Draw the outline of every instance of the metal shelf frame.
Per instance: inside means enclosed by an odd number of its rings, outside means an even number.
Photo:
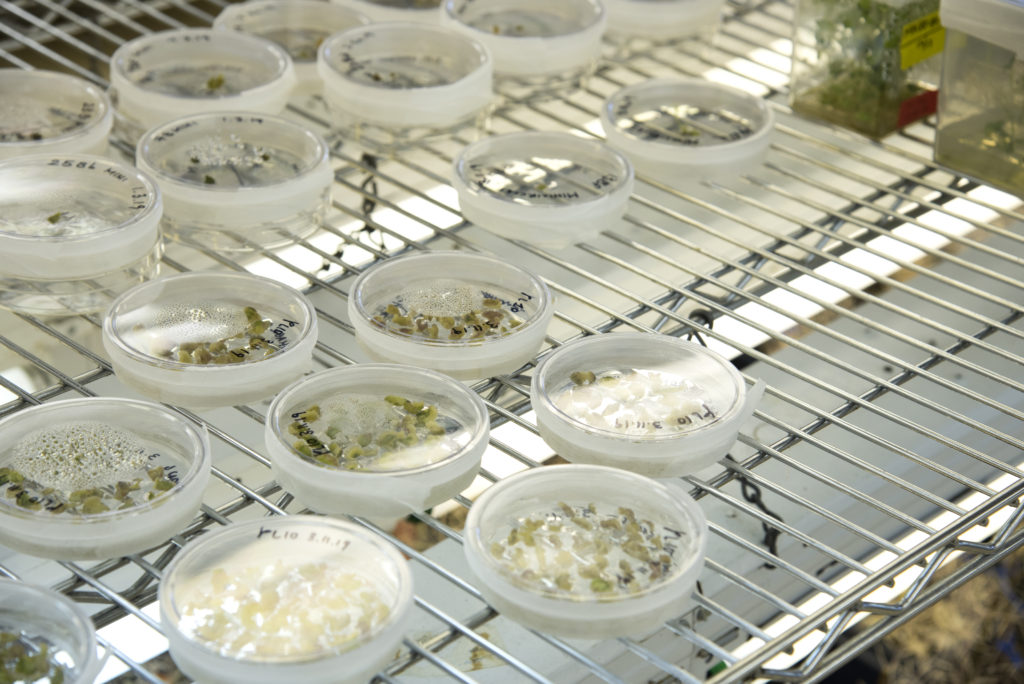
[[[542,353],[581,336],[635,330],[693,337],[728,354],[748,379],[765,378],[767,396],[722,465],[685,480],[707,512],[713,541],[692,610],[646,638],[624,638],[596,647],[517,629],[484,603],[456,561],[462,536],[439,513],[415,515],[443,541],[422,553],[366,519],[353,519],[396,544],[422,576],[438,581],[444,589],[415,599],[422,633],[410,634],[399,657],[377,677],[381,682],[474,681],[740,682],[758,678],[814,682],[833,672],[889,632],[1021,546],[1024,485],[1024,218],[1021,201],[931,162],[932,126],[921,122],[880,142],[794,116],[786,104],[792,6],[784,0],[730,5],[722,27],[711,47],[688,42],[603,61],[584,89],[539,102],[501,98],[487,125],[496,132],[538,128],[601,136],[595,123],[600,102],[619,87],[656,76],[708,77],[767,98],[779,118],[768,163],[735,180],[707,184],[641,177],[622,228],[556,253],[496,237],[461,220],[448,180],[452,157],[471,136],[417,144],[389,157],[374,156],[344,140],[332,140],[336,182],[332,217],[318,234],[279,251],[217,252],[195,242],[169,244],[163,273],[202,268],[260,271],[305,288],[317,307],[322,332],[314,359],[317,369],[363,361],[344,314],[348,285],[367,266],[410,250],[449,248],[497,252],[542,274],[558,298],[558,310]],[[16,555],[0,556],[0,575],[40,577],[89,608],[98,627],[134,619],[160,632],[150,612],[162,570],[183,544],[209,527],[258,516],[296,513],[302,509],[272,481],[262,442],[262,406],[188,415],[207,426],[216,445],[214,477],[199,520],[146,553],[90,564],[43,562]],[[109,56],[118,45],[138,35],[168,28],[207,25],[227,3],[222,0],[0,0],[0,67],[58,69],[105,86]],[[97,343],[100,316],[50,320],[0,312],[0,386],[9,393],[0,417],[52,398],[123,393]],[[532,362],[517,372],[474,384],[491,412],[493,434],[477,490],[520,468],[541,467],[552,455],[537,438],[528,398]],[[124,644],[100,635],[102,646],[140,681],[161,682]],[[330,117],[310,99],[290,107],[289,115],[326,132]],[[464,650],[472,649],[487,668],[467,667]],[[452,505],[470,507],[472,496],[462,495]]]

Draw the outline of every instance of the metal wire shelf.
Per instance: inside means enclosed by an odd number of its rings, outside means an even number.
[[[460,220],[448,182],[450,161],[467,138],[418,145],[390,158],[375,157],[340,140],[334,147],[334,214],[321,233],[277,252],[257,251],[243,262],[194,243],[170,245],[163,271],[210,268],[260,271],[306,289],[317,306],[322,332],[315,359],[318,368],[362,361],[343,310],[351,278],[376,261],[407,250],[447,247],[497,252],[542,274],[560,299],[547,342],[552,348],[579,336],[628,329],[694,336],[730,355],[748,378],[765,378],[769,392],[729,458],[712,472],[685,478],[708,514],[713,540],[693,609],[651,636],[596,644],[570,642],[521,629],[492,611],[465,578],[458,532],[439,511],[415,516],[443,541],[423,553],[366,520],[356,521],[389,539],[411,558],[417,581],[417,626],[381,681],[741,681],[757,677],[811,682],[826,676],[885,634],[1024,543],[1020,524],[1024,453],[1024,324],[1024,219],[1020,201],[930,162],[931,127],[919,123],[880,143],[794,117],[785,104],[792,7],[781,0],[732,6],[713,47],[690,44],[655,48],[603,65],[584,90],[539,102],[504,101],[489,122],[492,130],[567,129],[598,135],[597,107],[620,86],[657,76],[690,75],[721,80],[768,99],[779,119],[768,163],[736,181],[695,185],[641,177],[623,228],[557,253],[502,240]],[[97,626],[138,625],[160,632],[151,608],[162,569],[182,544],[212,525],[299,510],[271,479],[261,440],[262,407],[239,407],[189,416],[207,425],[216,443],[214,479],[200,520],[147,553],[90,564],[54,563],[0,552],[0,573],[50,584],[90,607]],[[226,3],[221,0],[0,0],[0,66],[58,69],[104,84],[109,56],[125,39],[163,28],[208,24]],[[11,394],[0,416],[63,395],[123,394],[99,348],[97,316],[50,320],[2,312],[0,385]],[[538,467],[553,455],[537,438],[528,402],[530,366],[474,385],[492,411],[492,442],[479,487],[524,467]],[[129,639],[100,631],[113,659],[141,681],[159,682]],[[326,117],[312,101],[289,113],[323,131]],[[933,573],[956,556],[956,570],[937,583]]]

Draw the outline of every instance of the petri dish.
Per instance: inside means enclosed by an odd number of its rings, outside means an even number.
[[[303,682],[309,684],[352,684],[366,682],[395,655],[407,626],[413,599],[412,576],[402,555],[384,539],[359,526],[330,518],[296,515],[236,523],[201,536],[187,544],[167,568],[159,588],[160,614],[173,660],[189,678],[211,684]]]
[[[599,0],[444,0],[441,16],[441,25],[455,28],[483,44],[493,56],[497,91],[508,96],[518,98],[563,92],[568,88],[578,87],[594,68],[601,52],[601,38],[608,20]]]
[[[361,12],[375,22],[412,22],[430,24],[438,24],[441,0],[332,0],[333,3]]]
[[[55,591],[14,580],[0,578],[0,680],[15,682],[53,682],[82,683],[93,682],[100,672],[105,659],[98,656],[96,633],[91,619],[74,601]]]
[[[97,86],[83,79],[63,73],[41,70],[12,69],[0,69],[0,92],[5,93],[0,105],[0,160],[27,154],[99,154],[105,151],[113,120],[113,111],[107,95]]]
[[[277,396],[269,409],[264,436],[276,481],[319,513],[348,514],[382,518],[400,516],[426,509],[447,500],[467,488],[476,476],[489,434],[489,420],[481,398],[460,383],[437,372],[408,366],[385,364],[362,364],[318,372],[293,384]]]
[[[390,259],[364,271],[354,282],[349,296],[348,313],[360,346],[373,360],[419,366],[443,372],[459,380],[473,380],[514,371],[530,361],[542,343],[553,312],[553,302],[547,286],[536,275],[499,259],[472,253],[439,251],[414,254]]]
[[[248,2],[227,6],[217,17],[213,24],[214,28],[233,30],[258,36],[272,41],[285,49],[291,58],[294,65],[297,82],[296,91],[319,92],[321,84],[316,68],[317,53],[320,45],[332,34],[357,26],[368,24],[370,19],[364,14],[336,3],[326,3],[320,0],[255,0]]]
[[[592,465],[557,465],[530,469],[495,483],[473,503],[466,522],[464,552],[477,588],[488,602],[502,614],[530,628],[569,638],[597,639],[646,634],[685,611],[704,562],[708,530],[702,510],[678,482],[658,482],[634,473]]]
[[[270,279],[242,273],[190,272],[154,280],[127,291],[112,303],[103,321],[103,343],[116,375],[124,384],[157,401],[198,409],[244,404],[267,398],[312,368],[312,353],[318,335],[314,307],[299,291]]]
[[[742,376],[727,359],[699,344],[661,335],[638,333],[616,333],[590,337],[564,345],[541,361],[534,374],[530,395],[541,437],[564,458],[573,462],[611,466],[657,478],[672,477],[693,473],[722,459],[734,443],[741,425],[750,417],[764,390],[760,381],[748,392]]]
[[[444,135],[459,127],[471,124],[485,114],[492,97],[492,61],[482,45],[452,29],[407,22],[389,22],[351,29],[331,37],[321,45],[317,67],[324,84],[324,97],[335,118],[332,122],[342,134],[370,147],[389,148]]]
[[[125,43],[111,57],[110,78],[111,82],[110,95],[116,109],[115,133],[133,146],[146,130],[172,119],[206,112],[238,110],[275,115],[283,110],[296,82],[292,61],[285,49],[264,38],[235,32],[201,28],[189,28],[162,31],[142,36]]]
[[[771,141],[774,115],[764,100],[732,87],[705,81],[677,79],[656,79],[621,88],[609,97],[601,108],[601,121],[608,143],[628,156],[638,172],[663,180],[683,181],[734,177],[749,172],[763,161]]]
[[[562,248],[617,225],[625,212],[633,185],[633,167],[625,157],[605,144],[561,132],[517,132],[484,139],[467,146],[458,156],[454,164],[453,185],[457,189],[461,211],[467,220],[506,238],[523,240],[542,247]]]
[[[211,455],[206,431],[172,410],[150,402],[131,399],[92,397],[46,403],[31,407],[0,421],[3,448],[0,452],[0,544],[34,556],[64,560],[104,559],[139,552],[157,545],[181,531],[198,513],[210,471]]]
[[[64,315],[101,311],[124,290],[157,275],[163,248],[159,226],[163,210],[161,194],[150,177],[131,166],[97,156],[80,154],[48,155],[42,153],[0,161],[0,254],[0,307],[37,315]]]
[[[719,23],[724,4],[723,0],[602,0],[608,15],[608,25],[607,36],[615,42],[638,37],[654,44],[666,43],[696,36],[711,38]]]
[[[330,195],[334,178],[327,144],[319,135],[299,124],[279,117],[243,112],[218,112],[181,118],[153,128],[138,142],[136,164],[154,178],[163,192],[165,211],[163,226],[166,235],[220,251],[242,252],[283,246],[318,231],[330,206]]]

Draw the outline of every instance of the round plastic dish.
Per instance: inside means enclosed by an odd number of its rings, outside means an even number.
[[[472,253],[439,251],[416,254],[391,259],[365,271],[354,283],[349,297],[348,313],[360,347],[374,360],[395,362],[438,370],[460,380],[473,380],[514,371],[532,359],[542,343],[554,309],[549,289],[539,278],[520,268],[495,258]]]
[[[476,476],[489,434],[487,411],[479,397],[461,384],[437,372],[408,366],[381,364],[364,364],[320,372],[298,381],[277,396],[269,409],[265,437],[276,480],[288,491],[319,512],[385,518],[421,511],[447,500],[467,488]]]
[[[440,135],[473,121],[482,115],[492,99],[492,62],[485,49],[478,43],[451,29],[405,22],[376,24],[349,30],[331,37],[321,45],[317,67],[324,84],[324,96],[341,132],[369,146],[390,147]]]
[[[616,226],[624,214],[633,185],[633,167],[626,158],[606,145],[566,133],[550,132],[518,132],[487,138],[465,147],[455,161],[453,183],[458,193],[461,210],[465,218],[503,237],[523,240],[543,247],[560,248]]]
[[[338,4],[332,4],[317,0],[255,0],[241,4],[229,5],[219,14],[214,23],[214,27],[238,31],[258,36],[272,41],[284,48],[292,58],[298,83],[297,89],[319,92],[321,86],[316,67],[317,52],[320,44],[332,34],[357,26],[368,24],[369,20],[366,15]]]
[[[0,647],[0,653],[6,654],[11,647],[21,646],[28,654],[36,654],[33,659],[35,666],[31,674],[17,673],[15,681],[65,682],[69,684],[92,683],[101,670],[105,658],[98,657],[95,629],[90,618],[75,602],[56,592],[14,580],[0,579],[0,632],[13,637],[14,641]],[[0,655],[0,674],[5,670],[6,658]]]
[[[749,172],[763,161],[769,146],[774,120],[773,112],[762,99],[730,87],[705,81],[691,80],[659,79],[628,86],[614,93],[601,108],[601,120],[608,143],[629,156],[639,174],[647,174],[662,180],[696,180],[712,178],[728,178]]]
[[[98,154],[105,151],[113,119],[112,107],[106,94],[96,86],[82,79],[62,73],[39,70],[0,69],[0,93],[4,93],[0,106],[0,160],[26,154]]]
[[[115,51],[111,59],[111,97],[117,110],[116,132],[132,144],[148,129],[175,118],[213,111],[243,111],[273,114],[283,111],[296,80],[292,61],[285,49],[267,39],[235,32],[198,28],[168,30],[146,35],[127,42]]]
[[[671,477],[693,473],[722,459],[735,441],[742,423],[751,415],[764,390],[761,381],[749,393],[741,376],[726,359],[698,344],[666,336],[638,333],[620,333],[596,336],[567,344],[543,359],[535,371],[530,393],[540,435],[559,454],[568,461],[611,466],[658,478]]]
[[[182,530],[197,514],[209,476],[211,459],[206,431],[166,407],[140,400],[92,397],[48,403],[28,408],[0,421],[0,491],[0,544],[34,556],[67,560],[104,559],[138,552],[156,545]]]
[[[437,24],[439,20],[439,8],[442,0],[331,0],[336,4],[361,12],[375,22],[413,22],[429,24]]]
[[[248,274],[193,272],[157,279],[131,289],[113,302],[103,322],[103,343],[117,377],[128,386],[158,401],[199,409],[250,403],[269,397],[310,369],[317,333],[315,312],[310,302],[297,290],[269,279]]]
[[[330,194],[334,178],[326,142],[317,134],[294,122],[278,117],[240,112],[203,114],[174,120],[150,130],[140,141],[136,153],[138,167],[151,174],[163,191],[165,207],[164,231],[168,236],[188,239],[221,251],[244,251],[281,246],[310,235],[320,228],[330,205]]]
[[[603,0],[608,17],[608,36],[615,40],[635,37],[658,43],[670,42],[703,34],[712,34],[718,25],[724,4],[723,0]]]
[[[329,518],[299,515],[261,519],[232,525],[204,535],[186,545],[166,570],[159,588],[160,611],[172,658],[188,677],[209,684],[302,682],[306,684],[361,684],[392,659],[406,629],[413,598],[412,577],[405,560],[391,544],[361,527]]]
[[[0,162],[0,274],[0,306],[37,315],[61,315],[99,311],[107,307],[116,295],[157,274],[163,247],[158,228],[163,210],[160,193],[150,177],[130,166],[94,155],[30,155]]]
[[[594,67],[601,51],[601,38],[608,20],[599,0],[445,0],[441,16],[441,23],[458,29],[486,46],[493,58],[495,75],[502,81],[509,81],[510,89],[499,83],[499,90],[517,96],[545,93],[579,85],[581,81]]]
[[[595,639],[644,634],[684,612],[704,563],[707,529],[703,512],[678,482],[664,483],[617,469],[583,465],[559,465],[532,469],[512,476],[491,486],[473,504],[466,522],[464,551],[471,571],[484,598],[503,615],[531,628],[565,637]]]

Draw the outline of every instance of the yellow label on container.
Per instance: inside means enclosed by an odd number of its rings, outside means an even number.
[[[903,26],[900,45],[901,69],[905,70],[926,59],[942,52],[945,38],[945,30],[940,22],[939,13],[936,11]]]

